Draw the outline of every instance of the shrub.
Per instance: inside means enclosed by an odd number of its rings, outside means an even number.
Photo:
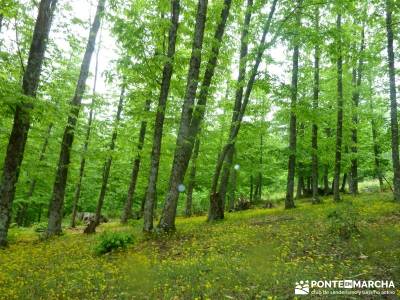
[[[95,253],[99,255],[105,254],[117,249],[123,248],[123,249],[127,247],[127,245],[132,244],[133,244],[133,237],[131,234],[123,232],[105,232],[100,235],[98,244],[95,248]]]
[[[352,202],[345,202],[338,204],[336,208],[328,214],[328,218],[330,222],[330,231],[341,239],[343,240],[347,240],[354,234],[360,233],[357,225],[359,214],[357,210],[354,206]]]
[[[34,224],[32,228],[33,228],[34,231],[38,233],[42,233],[46,231],[47,227],[47,222],[42,222]]]

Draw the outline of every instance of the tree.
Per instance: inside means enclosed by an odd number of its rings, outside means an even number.
[[[105,7],[105,0],[99,0],[95,17],[91,26],[86,48],[82,62],[78,81],[73,99],[71,101],[71,106],[66,127],[64,131],[56,174],[49,209],[49,217],[46,235],[51,236],[61,234],[62,230],[61,226],[63,206],[68,173],[70,161],[70,155],[75,133],[76,126],[81,106],[82,99],[85,91],[91,59],[94,51],[96,38],[100,27],[101,20]]]
[[[82,180],[84,175],[85,168],[86,162],[86,157],[88,149],[94,116],[95,101],[97,84],[98,75],[99,57],[101,46],[101,33],[100,35],[97,52],[96,53],[95,67],[94,80],[92,92],[92,101],[90,105],[89,115],[84,144],[83,147],[83,152],[81,158],[79,171],[78,182],[77,182],[74,194],[73,203],[71,222],[71,226],[73,229],[76,225],[76,218],[81,191]]]
[[[218,24],[214,33],[214,42],[211,50],[211,54],[207,62],[197,102],[191,115],[190,122],[185,124],[190,126],[185,130],[187,134],[181,138],[189,142],[179,144],[181,145],[175,151],[173,169],[176,172],[170,172],[176,176],[170,178],[170,186],[165,203],[162,216],[159,223],[159,228],[165,231],[175,230],[175,220],[178,196],[176,184],[180,181],[175,179],[183,178],[183,177],[186,172],[193,149],[194,141],[199,132],[201,124],[204,118],[206,105],[210,87],[215,71],[222,41],[225,30],[227,20],[229,15],[232,0],[225,0]]]
[[[1,179],[0,190],[0,247],[7,246],[7,235],[10,222],[12,204],[13,202],[21,164],[23,159],[25,147],[30,126],[30,113],[34,105],[31,100],[26,99],[17,104],[15,112],[12,130],[9,140]],[[57,2],[57,0],[41,0],[37,18],[35,25],[27,66],[24,73],[22,86],[23,94],[29,98],[35,98],[38,87],[48,39],[53,17]]]
[[[151,164],[147,187],[145,204],[144,209],[144,225],[143,230],[146,232],[150,232],[153,228],[153,220],[154,208],[157,190],[157,183],[158,173],[161,151],[161,146],[163,130],[167,100],[169,92],[170,84],[173,71],[173,64],[175,53],[177,33],[179,23],[180,5],[180,0],[171,0],[171,13],[170,26],[168,38],[168,43],[167,58],[164,65],[159,98],[154,127],[153,145],[151,155]]]
[[[319,42],[320,41],[316,40],[314,48],[314,76],[313,97],[313,101],[312,105],[314,116],[312,127],[312,202],[315,204],[320,203],[321,201],[318,194],[318,178],[319,180],[318,171],[319,166],[318,161],[318,126],[315,120],[317,114],[319,102],[320,84],[320,49]],[[320,25],[319,22],[320,16],[319,9],[317,6],[315,9],[315,30],[318,37],[319,35],[319,29]]]
[[[193,193],[196,183],[196,177],[197,159],[199,154],[200,144],[200,140],[201,139],[197,138],[195,144],[192,157],[191,160],[191,167],[189,175],[188,186],[188,187],[185,210],[185,216],[189,218],[192,214]]]
[[[394,193],[394,198],[396,201],[400,201],[400,168],[399,151],[398,128],[397,105],[396,88],[396,84],[394,58],[393,36],[392,21],[392,16],[393,2],[390,0],[386,0],[386,20],[387,42],[389,77],[390,103],[391,131],[392,161],[393,171],[394,175],[393,179]]]
[[[236,125],[242,104],[243,95],[244,87],[246,76],[247,59],[248,54],[249,32],[249,27],[253,10],[253,0],[248,0],[246,5],[246,9],[244,21],[242,28],[241,39],[240,43],[239,72],[237,82],[237,87],[235,93],[235,101],[233,110],[232,114],[231,125],[231,130]],[[221,180],[219,187],[218,195],[220,204],[224,204],[226,196],[229,178],[233,162],[234,144],[227,152],[222,171]]]
[[[363,64],[363,59],[365,44],[365,37],[364,26],[361,32],[361,40],[359,54],[358,52],[359,57],[357,69],[354,69],[352,79],[354,91],[352,96],[354,113],[353,112],[352,120],[354,128],[352,128],[352,135],[351,133],[352,145],[351,150],[353,157],[351,161],[350,180],[350,191],[353,195],[358,194],[358,164],[357,151],[358,153],[357,145],[358,141],[357,128],[359,121],[358,114],[361,84],[362,80]]]
[[[296,109],[298,94],[298,73],[299,63],[300,41],[297,35],[294,39],[293,57],[292,58],[293,62],[292,71],[291,94],[290,113],[289,138],[289,156],[288,165],[287,188],[285,202],[285,208],[287,209],[296,207],[295,206],[293,198],[294,186],[294,182],[296,159],[297,129],[296,131],[297,124]],[[297,2],[299,8],[296,15],[296,23],[298,29],[301,25],[301,14],[300,7],[302,4],[301,0]]]
[[[344,102],[343,95],[343,71],[342,42],[341,36],[342,32],[342,16],[338,12],[336,25],[337,33],[337,94],[337,118],[336,139],[335,162],[334,172],[333,193],[334,201],[340,201],[340,175],[341,167],[342,149],[343,127],[343,106]]]
[[[104,165],[102,175],[102,183],[98,200],[94,220],[93,218],[83,232],[88,234],[95,233],[96,228],[100,223],[101,213],[104,202],[105,197],[107,190],[107,188],[110,172],[113,156],[113,152],[115,148],[115,145],[118,133],[118,127],[120,122],[123,106],[125,94],[125,84],[123,81],[122,85],[120,97],[117,110],[116,116],[114,122],[114,126],[110,144],[109,147],[109,151],[108,156]]]
[[[136,156],[133,165],[132,169],[130,182],[126,201],[125,202],[124,209],[121,218],[121,223],[126,223],[132,216],[132,210],[133,200],[135,192],[141,161],[141,153],[143,149],[146,134],[147,126],[147,121],[145,118],[141,123]],[[151,100],[146,100],[144,111],[146,113],[150,111]]]
[[[220,152],[217,161],[212,181],[210,193],[210,207],[208,215],[208,221],[212,221],[222,219],[224,218],[224,206],[223,199],[218,195],[217,191],[221,170],[226,157],[228,153],[235,144],[235,140],[239,132],[240,128],[253,87],[264,52],[268,46],[266,42],[266,37],[269,32],[276,6],[278,0],[274,0],[271,5],[271,8],[264,26],[261,39],[256,49],[256,58],[250,72],[249,78],[247,82],[243,100],[235,124],[231,129],[229,133],[228,141]]]

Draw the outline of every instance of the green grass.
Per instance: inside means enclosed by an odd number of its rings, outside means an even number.
[[[117,223],[109,223],[101,226],[100,230],[126,232],[135,235],[135,244],[127,249],[98,257],[94,252],[99,236],[86,236],[77,231],[66,230],[66,235],[46,242],[39,242],[33,230],[11,229],[12,242],[9,249],[0,252],[0,299],[270,299],[292,299],[294,295],[294,283],[299,280],[366,279],[393,280],[398,290],[400,283],[400,205],[391,201],[391,194],[364,194],[355,198],[345,196],[345,202],[352,201],[358,215],[357,224],[359,234],[354,233],[348,240],[341,239],[331,229],[331,223],[327,216],[336,206],[329,197],[320,205],[312,205],[306,200],[297,203],[297,209],[285,210],[281,207],[270,209],[256,209],[228,214],[223,222],[207,224],[204,217],[182,218],[177,219],[177,234],[148,239],[141,234],[141,220],[127,226],[122,226]],[[347,295],[340,299],[351,299]]]

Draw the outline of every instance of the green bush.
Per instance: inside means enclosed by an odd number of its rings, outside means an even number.
[[[336,208],[328,214],[328,218],[330,227],[330,232],[337,236],[343,240],[348,240],[352,235],[360,233],[357,224],[359,218],[359,214],[357,210],[354,206],[352,202],[345,202],[338,204]]]
[[[47,228],[47,222],[39,222],[41,223],[37,223],[32,226],[34,227],[32,227],[35,232],[40,233],[45,232]]]
[[[105,232],[100,235],[98,244],[95,248],[95,254],[100,255],[108,253],[114,250],[122,248],[126,248],[128,244],[133,244],[133,237],[131,234],[123,232]]]

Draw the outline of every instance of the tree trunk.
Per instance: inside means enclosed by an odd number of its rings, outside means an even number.
[[[133,200],[135,193],[136,185],[141,163],[141,153],[143,149],[146,134],[147,126],[147,121],[145,118],[141,123],[138,145],[137,146],[137,152],[136,157],[133,164],[130,183],[128,191],[127,198],[125,202],[123,213],[121,217],[121,223],[126,223],[132,216],[132,210]],[[145,107],[144,111],[146,115],[150,110],[151,100],[146,100]]]
[[[0,185],[0,247],[7,246],[7,235],[11,217],[11,211],[23,156],[29,130],[30,126],[30,115],[33,105],[32,101],[18,103],[16,106],[12,131],[9,140],[6,153]],[[28,97],[35,98],[39,83],[47,42],[57,0],[41,0],[39,7],[38,16],[36,21],[29,53],[28,62],[23,77],[22,92]]]
[[[78,180],[74,193],[73,204],[71,222],[71,227],[75,229],[76,223],[76,217],[81,191],[81,186],[85,168],[86,160],[86,156],[88,149],[91,131],[93,119],[94,119],[94,112],[95,102],[97,83],[98,73],[99,55],[101,47],[101,32],[100,34],[98,48],[96,54],[95,68],[93,88],[92,102],[90,106],[89,116],[85,139],[81,158],[80,165]]]
[[[115,148],[115,145],[118,133],[118,129],[121,117],[121,116],[125,94],[125,82],[122,83],[121,93],[118,105],[116,116],[114,123],[114,127],[109,148],[109,153],[103,168],[102,183],[97,205],[96,210],[96,214],[94,220],[90,222],[86,228],[85,227],[84,233],[88,234],[95,233],[96,228],[100,223],[101,213],[104,202],[105,197],[107,190],[108,181],[111,167],[113,156],[113,152]]]
[[[257,48],[255,62],[251,70],[244,94],[244,96],[236,121],[231,129],[228,140],[218,157],[212,181],[210,195],[210,207],[208,217],[208,221],[218,220],[224,218],[222,203],[215,203],[215,201],[219,201],[217,195],[217,191],[221,170],[226,156],[234,146],[236,138],[239,132],[242,120],[244,116],[246,109],[253,87],[264,52],[267,47],[266,37],[269,32],[276,6],[278,0],[274,0],[264,27],[260,43]],[[238,86],[241,86],[241,82],[239,82]],[[222,206],[222,210],[218,209]]]
[[[358,138],[357,127],[359,122],[358,119],[358,110],[360,95],[360,89],[362,80],[363,64],[363,55],[365,46],[364,43],[365,37],[364,28],[363,26],[361,34],[361,42],[359,54],[360,55],[357,70],[353,72],[353,87],[354,89],[352,98],[353,100],[353,106],[354,110],[352,119],[354,128],[352,130],[352,145],[351,149],[353,157],[351,161],[350,192],[354,195],[359,194],[358,185],[358,157],[357,159],[358,147],[357,149]]]
[[[253,3],[253,0],[247,0],[247,4],[244,22],[243,25],[241,37],[239,71],[237,82],[238,86],[236,90],[235,97],[235,101],[231,121],[231,125],[230,130],[232,130],[236,123],[241,109],[243,96],[244,82],[246,75],[247,58],[248,50],[248,38],[249,26],[251,19]],[[219,192],[220,198],[221,203],[225,203],[226,196],[233,160],[233,155],[235,151],[235,144],[228,150],[223,165],[221,178],[219,186]]]
[[[325,164],[324,167],[324,173],[323,177],[324,187],[324,195],[328,195],[330,190],[329,183],[328,174],[329,176],[329,169],[327,164]]]
[[[195,144],[194,150],[191,161],[191,169],[189,177],[188,189],[186,202],[185,215],[186,217],[190,217],[192,214],[192,201],[193,191],[195,187],[196,181],[196,172],[198,153],[199,155],[200,142],[199,138],[197,138]]]
[[[181,183],[186,172],[190,159],[192,153],[195,140],[199,132],[201,123],[204,118],[208,95],[209,90],[216,67],[223,36],[225,29],[227,18],[228,18],[231,4],[231,0],[224,0],[224,4],[216,30],[214,34],[214,39],[215,43],[213,43],[210,57],[206,65],[202,83],[200,89],[196,106],[195,106],[191,115],[190,124],[187,135],[184,137],[185,143],[181,143],[175,150],[173,167],[171,172],[170,183],[162,215],[158,227],[164,231],[175,230],[175,219],[178,195],[176,185],[180,181]]]
[[[343,174],[342,184],[340,188],[340,192],[345,193],[346,189],[346,185],[348,178],[348,174],[346,173]]]
[[[237,170],[234,168],[233,167],[231,174],[230,192],[229,203],[229,211],[234,211],[235,205],[235,196],[237,180]]]
[[[314,118],[313,117],[312,132],[312,203],[317,204],[321,202],[318,192],[318,143],[318,127],[317,123],[315,119],[318,114],[319,99],[320,85],[320,72],[319,68],[320,62],[320,49],[318,41],[314,48],[314,76],[313,97],[313,101],[312,105]],[[315,12],[315,29],[317,34],[319,34],[319,20],[320,16],[318,7],[316,7]]]
[[[28,208],[29,204],[29,201],[33,195],[36,185],[36,180],[37,179],[33,178],[32,179],[27,196],[27,202],[23,203],[22,207],[21,208],[21,213],[19,210],[17,213],[17,222],[18,226],[22,226],[27,223],[24,221],[26,216],[26,212]],[[48,145],[48,141],[51,134],[52,129],[54,125],[55,124],[51,123],[48,126],[44,141],[41,149],[39,158],[39,162],[43,161],[45,157],[45,153]]]
[[[192,50],[187,78],[186,90],[183,103],[175,153],[170,175],[168,191],[166,197],[162,214],[159,225],[162,230],[167,231],[175,229],[174,221],[176,213],[177,201],[179,194],[178,186],[183,183],[189,160],[183,159],[184,153],[180,150],[185,147],[191,148],[191,144],[193,141],[188,139],[192,115],[199,79],[201,59],[202,50],[208,1],[206,0],[198,0],[197,13],[192,46]]]
[[[62,230],[61,225],[63,214],[63,208],[65,192],[70,161],[70,154],[74,138],[75,130],[79,114],[82,99],[85,91],[86,83],[88,76],[91,59],[94,51],[97,34],[100,26],[101,20],[104,10],[105,0],[99,0],[96,13],[90,32],[81,66],[79,77],[73,99],[71,101],[71,106],[66,128],[65,126],[60,152],[58,165],[51,199],[49,207],[49,215],[48,226],[46,236],[51,236],[61,234]]]
[[[151,163],[146,194],[146,198],[144,210],[144,225],[143,229],[146,233],[152,231],[153,227],[154,207],[156,198],[157,188],[156,189],[157,182],[161,148],[162,137],[166,106],[169,92],[171,78],[173,71],[173,62],[175,54],[175,50],[178,26],[179,22],[180,0],[171,0],[171,23],[169,31],[167,57],[166,63],[163,68],[163,73],[159,99],[156,115],[154,130],[153,143],[151,155]]]
[[[372,80],[369,80],[370,93],[369,104],[370,111],[371,115],[371,122],[372,138],[374,155],[375,171],[375,175],[378,179],[380,188],[380,191],[383,192],[384,190],[384,185],[381,166],[381,158],[380,160],[381,151],[379,143],[377,141],[378,134],[377,129],[377,127],[374,114],[373,105],[373,98]]]
[[[3,14],[0,14],[0,33],[2,30],[3,22],[3,18],[4,18]]]
[[[299,167],[298,179],[297,184],[296,199],[300,199],[304,196],[305,186],[304,181],[304,177],[302,173],[302,169],[301,171]]]
[[[254,188],[253,180],[253,176],[251,173],[250,178],[250,193],[249,197],[250,199],[250,203],[254,202],[253,201],[253,186]]]
[[[339,38],[337,42],[338,44],[337,72],[337,90],[338,94],[337,99],[337,118],[336,141],[335,162],[334,175],[334,188],[333,186],[334,201],[340,201],[340,178],[342,150],[343,120],[343,65],[341,33],[342,29],[341,22],[341,14],[338,14],[337,19],[337,30]]]
[[[294,199],[294,181],[295,175],[296,155],[297,133],[296,129],[297,125],[296,109],[297,103],[298,72],[299,60],[299,40],[294,40],[293,58],[291,92],[290,116],[289,139],[289,152],[288,166],[287,185],[285,203],[285,209],[295,208]],[[301,28],[301,14],[299,9],[296,16],[296,24],[297,28]],[[297,3],[301,4],[300,0]]]
[[[391,118],[391,135],[392,157],[392,162],[394,177],[393,175],[394,197],[395,201],[400,201],[400,173],[399,150],[398,125],[397,109],[396,86],[394,58],[393,40],[392,17],[392,11],[394,3],[390,0],[386,0],[386,18],[387,40],[388,61],[389,73],[391,112],[390,114]]]

